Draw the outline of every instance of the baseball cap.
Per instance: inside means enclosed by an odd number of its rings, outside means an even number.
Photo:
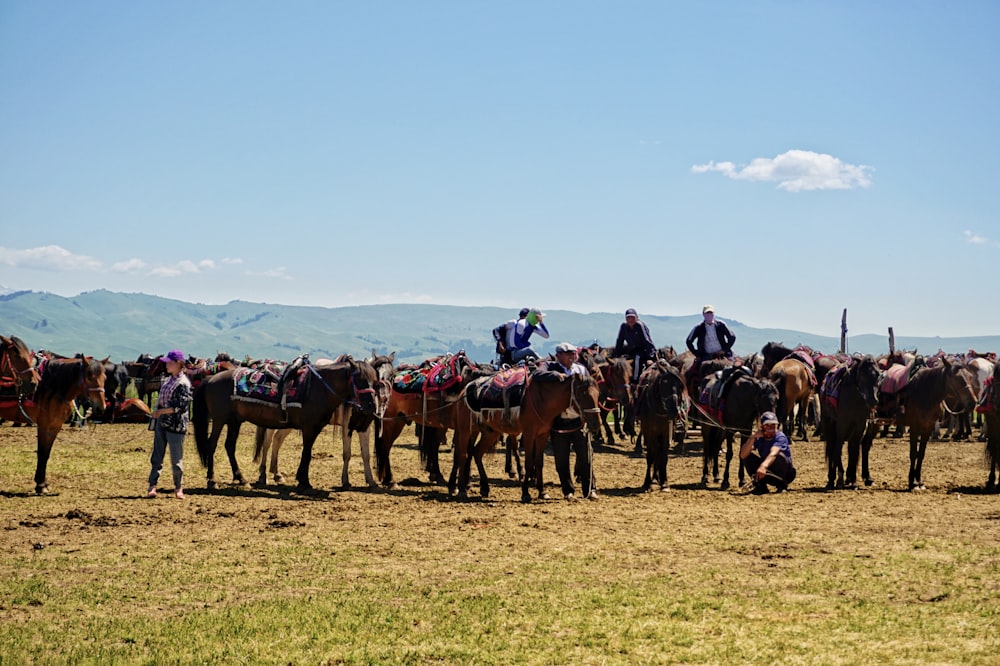
[[[703,314],[710,313],[714,313],[715,311],[713,306],[711,305],[705,305],[703,308]]]
[[[174,361],[185,362],[186,358],[183,352],[179,349],[175,349],[170,351],[164,356],[159,359],[160,361],[165,362]]]
[[[537,308],[531,308],[530,313],[533,314],[538,317],[544,317],[546,316],[544,312]]]
[[[772,424],[780,424],[775,413],[769,411],[763,413],[760,421],[761,425]]]
[[[637,311],[633,308],[628,308],[625,312],[625,316],[637,316]]]

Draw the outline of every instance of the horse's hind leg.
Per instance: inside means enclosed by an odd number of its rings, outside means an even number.
[[[247,482],[240,469],[236,455],[236,445],[239,433],[239,427],[234,427],[231,423],[227,428],[227,435],[225,443],[225,448],[231,467],[234,483],[240,485],[247,485]]]
[[[861,447],[862,475],[863,482],[867,486],[873,485],[874,481],[870,474],[869,463],[870,451],[872,447],[874,434],[873,429],[869,427],[866,431],[862,438]]]
[[[275,432],[272,443],[269,469],[275,484],[282,485],[286,479],[279,470],[278,462],[280,449],[290,433],[291,429],[283,429]]]
[[[342,447],[342,465],[341,488],[350,488],[351,486],[349,479],[349,465],[351,457],[351,450],[350,431],[347,425],[342,425],[340,429],[341,433]]]
[[[270,450],[275,431],[271,429],[265,429],[258,425],[258,433],[257,437],[261,440],[257,448],[255,460],[259,465],[258,479],[256,485],[259,487],[267,487],[267,471],[268,451]],[[264,433],[259,432],[263,429]]]

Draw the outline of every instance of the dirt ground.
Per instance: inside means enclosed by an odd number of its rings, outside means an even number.
[[[956,558],[975,568],[993,559],[1000,536],[1000,496],[986,493],[982,443],[931,442],[924,466],[925,492],[907,492],[908,442],[878,438],[872,452],[873,487],[825,493],[826,468],[820,441],[792,443],[798,476],[789,493],[757,497],[739,491],[734,463],[732,491],[701,487],[701,456],[697,430],[687,442],[687,453],[670,455],[670,492],[640,492],[646,466],[626,441],[602,448],[594,455],[600,500],[563,500],[557,486],[551,486],[552,500],[522,504],[520,484],[504,476],[502,451],[485,460],[493,481],[490,499],[480,500],[476,484],[470,501],[451,499],[444,487],[430,484],[419,462],[412,426],[391,451],[398,490],[366,489],[356,442],[349,469],[354,488],[340,489],[341,457],[339,437],[326,430],[317,443],[311,474],[317,495],[299,495],[291,485],[260,487],[225,485],[210,493],[191,436],[186,440],[186,500],[172,498],[169,465],[164,468],[158,499],[145,499],[151,436],[142,425],[101,425],[61,432],[49,464],[50,496],[33,494],[34,430],[0,426],[0,576],[40,575],[52,586],[61,578],[80,589],[109,587],[108,579],[122,578],[98,600],[65,600],[86,605],[88,612],[151,614],[269,599],[291,585],[307,585],[296,572],[322,570],[331,557],[341,558],[358,579],[374,570],[429,580],[452,580],[488,560],[513,577],[534,557],[611,558],[619,565],[600,574],[622,578],[661,568],[682,582],[710,562],[732,576],[773,571],[775,567],[821,567],[809,558],[885,563],[932,543],[934,557],[920,579],[890,592],[927,604],[946,597],[961,571],[938,583],[940,552],[971,552]],[[55,602],[33,604],[16,584],[0,602],[0,621],[39,624],[48,613],[66,612]],[[251,427],[244,430],[238,444],[238,457],[247,478],[256,478]],[[301,441],[295,433],[284,445],[281,468],[291,478],[298,461]],[[1000,598],[1000,585],[988,580],[967,586],[975,602]],[[199,581],[199,587],[220,586],[219,602],[189,582],[169,591],[159,581],[169,561],[172,581]],[[222,447],[216,454],[218,480],[231,479]],[[547,454],[545,475],[549,485],[555,482],[554,464]],[[139,590],[126,587],[131,575],[145,578]],[[451,453],[441,452],[442,471],[450,472]],[[294,557],[280,547],[295,543]],[[289,558],[278,565],[260,559]]]

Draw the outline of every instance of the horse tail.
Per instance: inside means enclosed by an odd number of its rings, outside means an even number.
[[[374,435],[374,444],[376,464],[376,478],[379,483],[383,483],[387,474],[389,458],[384,433],[384,429],[382,426],[381,419],[376,419],[377,423]]]
[[[193,427],[196,445],[202,465],[207,467],[212,454],[209,449],[209,442],[208,429],[209,417],[206,393],[207,381],[202,381],[195,389],[193,393],[191,422]]]
[[[260,463],[263,454],[265,441],[268,433],[268,429],[262,426],[257,426],[255,436],[255,445],[253,463],[258,464]]]
[[[778,390],[777,413],[779,420],[784,421],[789,406],[788,399],[786,394],[788,377],[783,370],[772,371],[771,378]]]
[[[431,459],[433,455],[438,452],[440,436],[437,428],[427,427],[420,424],[416,424],[416,432],[418,439],[418,448],[419,460],[424,463]]]

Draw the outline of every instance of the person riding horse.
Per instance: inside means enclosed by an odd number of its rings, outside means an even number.
[[[703,321],[693,327],[686,340],[686,346],[695,356],[695,361],[688,373],[694,376],[699,376],[701,364],[707,360],[720,358],[733,359],[732,348],[736,338],[724,321],[715,319],[715,313],[713,305],[706,305],[703,309]]]
[[[531,346],[530,338],[535,331],[544,338],[549,339],[549,332],[543,321],[545,314],[537,308],[532,308],[526,312],[522,308],[523,315],[511,326],[511,322],[507,322],[493,330],[493,335],[497,342],[497,351],[501,356],[501,360],[511,365],[515,364],[530,357],[540,358]]]
[[[633,360],[633,370],[632,383],[636,384],[647,362],[656,359],[657,350],[651,338],[647,325],[638,318],[635,308],[628,308],[625,312],[625,321],[620,326],[614,350],[614,356],[620,357],[624,356]]]
[[[519,320],[526,318],[530,311],[530,308],[522,308],[519,313],[518,317],[505,322],[493,329],[492,334],[496,343],[496,352],[498,361],[498,365],[515,365],[511,357],[511,352],[507,345],[510,333],[516,326]]]

